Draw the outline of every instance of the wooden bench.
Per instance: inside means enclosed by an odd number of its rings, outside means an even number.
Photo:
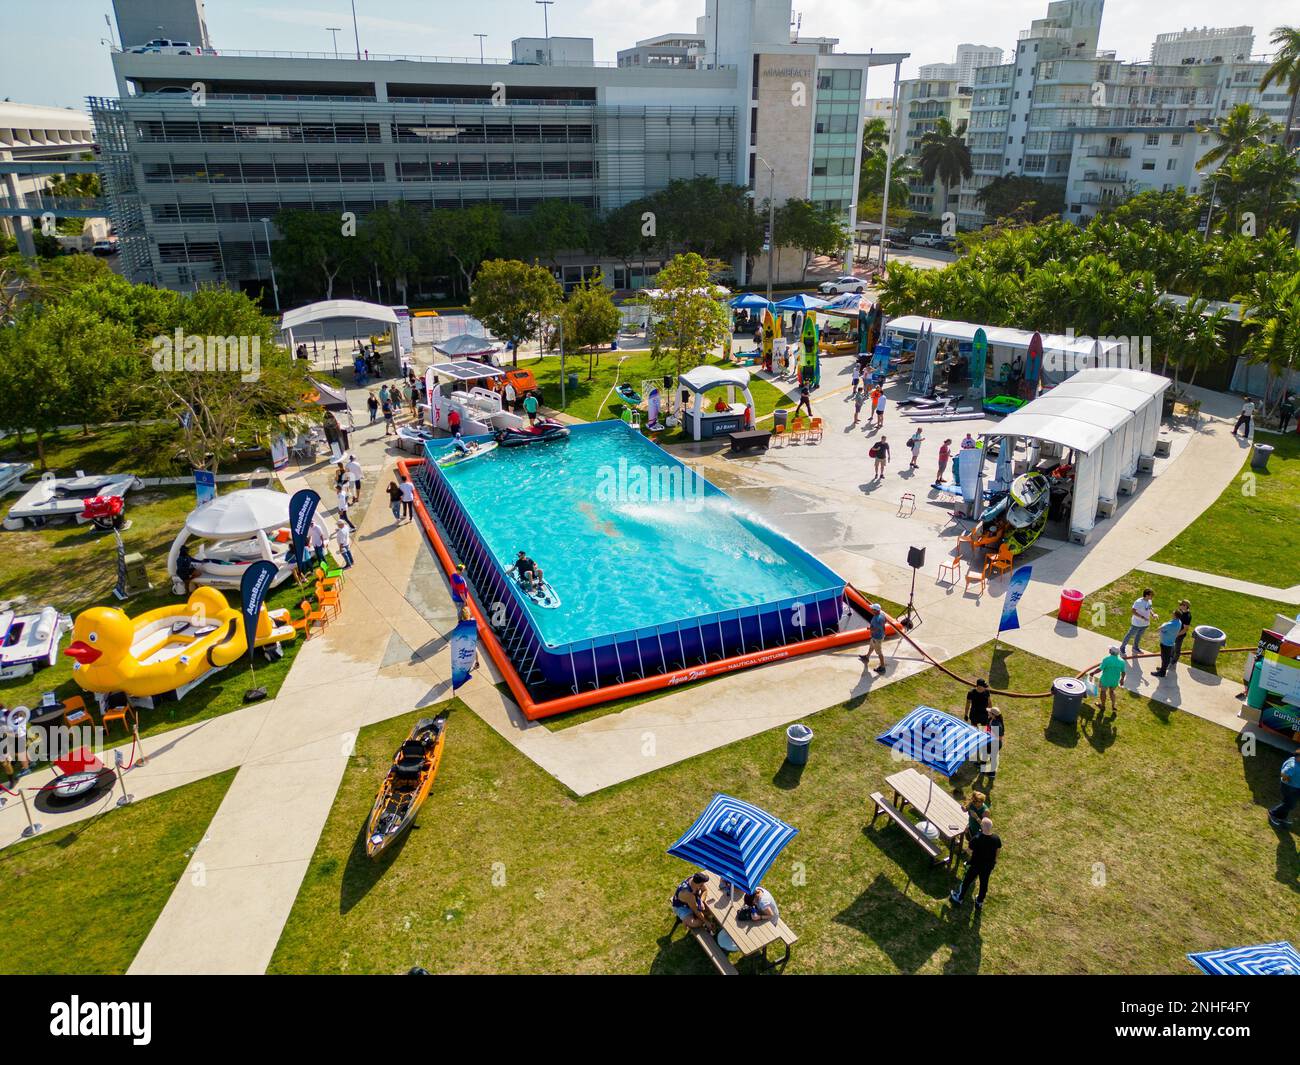
[[[764,430],[747,430],[728,434],[730,442],[730,450],[734,453],[742,453],[754,450],[767,451],[772,433]]]
[[[726,953],[717,942],[713,934],[703,928],[689,929],[690,934],[694,937],[719,973],[725,976],[737,976],[739,972]]]
[[[916,826],[897,809],[881,794],[877,792],[870,795],[876,809],[871,822],[873,827],[880,814],[884,814],[901,828],[905,834],[926,852],[935,863],[942,860],[940,851]]]

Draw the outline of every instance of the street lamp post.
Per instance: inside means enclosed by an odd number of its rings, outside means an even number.
[[[327,31],[331,32],[333,41],[333,50],[337,60],[339,56],[337,41],[337,33],[343,28],[339,27],[326,27]]]
[[[356,0],[351,0],[351,7],[354,30],[354,40],[356,51],[356,56],[357,60],[361,60],[361,51],[359,43],[359,34],[356,11]]]
[[[263,217],[261,221],[264,227],[264,231],[267,247],[268,259],[273,287],[274,304],[278,315],[281,309],[280,302],[271,246],[271,242],[269,234],[269,218]]]
[[[764,159],[760,155],[755,157],[769,172],[769,210],[767,250],[767,300],[771,303],[773,292],[773,255],[775,243],[775,210],[774,187],[775,172],[773,167]]]
[[[543,7],[544,19],[544,32],[546,43],[547,61],[547,65],[553,65],[553,60],[549,38],[548,9],[556,0],[534,0],[534,2]]]
[[[484,41],[487,35],[482,33],[475,33],[474,36],[479,39],[480,49],[480,64],[484,64]]]

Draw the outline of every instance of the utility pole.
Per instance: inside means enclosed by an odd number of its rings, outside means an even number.
[[[543,7],[544,19],[544,31],[546,43],[547,65],[553,65],[553,60],[549,37],[548,9],[556,0],[534,0],[535,3]]]
[[[480,64],[484,64],[484,40],[487,35],[482,33],[475,33],[474,36],[479,39],[480,49]]]
[[[882,272],[885,268],[886,256],[885,246],[892,168],[893,148],[897,127],[899,103],[901,60],[895,67],[890,124],[890,132],[886,148],[886,167],[880,232],[879,237],[879,261]]]
[[[356,0],[351,0],[352,17],[354,29],[354,39],[356,51],[356,56],[357,60],[361,60],[361,51],[359,43],[359,34],[356,11]]]
[[[775,229],[774,168],[764,159],[760,156],[755,157],[769,172],[769,206],[767,262],[767,298],[770,304],[773,294],[773,258],[775,243]]]

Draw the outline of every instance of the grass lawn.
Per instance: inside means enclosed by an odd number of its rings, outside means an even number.
[[[133,473],[143,477],[188,475],[190,465],[171,456],[175,449],[174,436],[170,426],[159,423],[132,423],[120,425],[91,426],[89,433],[73,430],[58,431],[45,439],[44,446],[47,468],[60,476],[73,476],[78,469],[90,474]],[[12,435],[0,442],[0,461],[33,463],[33,468],[24,480],[29,483],[39,476],[40,468],[34,436],[28,432],[21,446]],[[269,455],[260,459],[244,459],[223,464],[219,474],[249,472],[259,467],[270,468]],[[22,494],[15,490],[4,505],[5,509]]]
[[[1282,938],[1293,928],[1300,869],[1294,840],[1269,829],[1264,806],[1274,803],[1280,756],[1270,749],[1243,760],[1229,732],[1129,694],[1116,720],[1096,721],[1086,709],[1078,730],[1049,724],[1046,703],[1006,703],[1007,747],[991,801],[1004,847],[985,912],[953,911],[944,901],[955,880],[891,826],[867,828],[869,796],[898,765],[873,737],[919,702],[954,710],[964,689],[933,670],[814,716],[811,761],[801,772],[784,764],[784,732],[775,729],[588,797],[578,799],[517,752],[465,707],[453,702],[442,768],[418,826],[392,856],[373,864],[362,855],[359,834],[390,755],[416,714],[364,729],[271,965],[271,972],[401,972],[416,964],[439,972],[711,973],[703,952],[678,929],[669,941],[668,895],[690,868],[664,851],[718,790],[753,801],[801,829],[765,879],[799,937],[789,973],[1188,972],[1185,951]],[[998,656],[1016,689],[1045,690],[1062,667],[1009,649]],[[966,674],[988,673],[988,645],[955,662]]]
[[[53,606],[72,616],[93,605],[116,605],[132,616],[178,601],[166,577],[166,556],[176,533],[196,502],[193,487],[166,486],[129,493],[126,512],[132,524],[122,535],[128,551],[141,553],[154,588],[119,604],[111,594],[116,581],[116,550],[113,536],[88,524],[60,523],[42,528],[0,532],[0,601],[24,597],[27,604]],[[188,694],[183,701],[160,703],[158,710],[141,715],[142,737],[242,707],[242,695],[249,686],[247,669],[230,667]],[[72,660],[62,656],[56,664],[24,678],[0,682],[0,701],[9,706],[34,704],[45,691],[54,691],[62,699],[83,693],[72,679]],[[257,673],[258,682],[273,697],[286,675],[300,643],[296,640],[286,643],[284,656],[275,663],[262,663]],[[267,608],[296,607],[303,594],[291,581],[268,595]],[[245,481],[219,484],[221,494],[246,486]],[[111,738],[124,735],[117,728]]]
[[[1205,571],[1278,588],[1288,588],[1300,583],[1300,553],[1295,550],[1295,536],[1300,510],[1300,434],[1286,434],[1259,434],[1258,441],[1275,447],[1267,472],[1250,471],[1247,451],[1241,474],[1255,474],[1248,481],[1239,475],[1225,488],[1219,499],[1168,545],[1154,556],[1154,561]]]
[[[581,355],[566,355],[565,365],[566,373],[579,373],[578,387],[567,390],[565,413],[586,421],[617,417],[622,413],[622,404],[610,391],[616,382],[630,384],[639,391],[644,380],[659,380],[666,374],[676,373],[675,355],[658,364],[654,363],[648,350],[601,352],[592,379],[588,381],[588,358]],[[541,385],[545,404],[553,406],[560,401],[560,368],[558,355],[525,363]],[[785,393],[769,382],[754,375],[749,383],[758,419],[768,415],[780,404],[795,405]],[[659,443],[674,443],[688,438],[681,428],[655,435]],[[714,398],[725,398],[725,390],[720,389],[708,394]]]
[[[1286,604],[1140,571],[1133,571],[1086,598],[1080,618],[1082,626],[1122,639],[1128,628],[1131,605],[1147,586],[1155,592],[1155,610],[1161,617],[1143,640],[1143,651],[1159,651],[1156,625],[1172,616],[1180,599],[1187,598],[1191,604],[1193,625],[1210,624],[1222,629],[1228,636],[1227,647],[1255,647],[1261,630],[1272,626],[1274,614],[1281,612],[1293,617],[1297,609]],[[1244,670],[1246,653],[1220,654],[1217,673],[1236,680]],[[1184,643],[1184,652],[1190,652],[1192,637],[1190,633]],[[1104,616],[1094,612],[1099,604],[1105,604]]]
[[[0,872],[7,886],[0,901],[0,920],[8,931],[11,945],[0,968],[6,974],[120,974],[126,971],[184,871],[236,772],[232,769],[121,808],[110,805],[107,812],[82,822],[48,832],[0,851]]]

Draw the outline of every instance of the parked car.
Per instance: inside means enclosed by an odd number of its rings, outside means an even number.
[[[148,53],[159,54],[180,55],[203,54],[203,48],[193,45],[188,41],[183,41],[159,38],[148,41],[143,45],[133,47],[130,51],[134,54],[144,54]]]
[[[118,249],[117,240],[96,240],[91,249],[94,255],[112,255],[117,253]]]
[[[919,247],[938,248],[942,247],[946,238],[940,234],[934,233],[919,233],[913,235],[910,239],[910,244],[915,247]]]
[[[862,279],[849,275],[846,275],[824,282],[819,285],[819,291],[826,295],[837,295],[843,293],[861,293],[865,291],[866,286]]]

